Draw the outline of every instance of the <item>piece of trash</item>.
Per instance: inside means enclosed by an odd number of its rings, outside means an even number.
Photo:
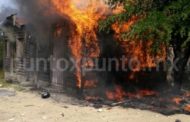
[[[4,85],[0,84],[0,88],[1,87]]]
[[[50,97],[50,93],[46,91],[45,91],[41,93],[41,97],[44,99],[46,99]]]

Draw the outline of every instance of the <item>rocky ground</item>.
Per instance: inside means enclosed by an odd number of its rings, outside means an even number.
[[[104,107],[100,109],[96,109],[90,106],[86,106],[73,98],[62,95],[63,99],[61,103],[54,100],[50,98],[48,99],[42,99],[39,93],[24,90],[20,90],[11,88],[0,88],[0,122],[176,122],[190,122],[190,116],[186,115],[180,115],[166,116],[148,111],[144,111],[136,109],[132,109],[128,108],[129,109],[118,107],[111,108],[107,107]]]

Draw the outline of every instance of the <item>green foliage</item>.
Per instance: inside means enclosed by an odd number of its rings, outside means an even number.
[[[120,35],[123,37],[130,39],[131,38],[138,38],[142,40],[147,40],[154,39],[154,43],[153,48],[156,51],[160,44],[168,44],[172,41],[175,40],[176,36],[180,36],[181,46],[184,47],[188,46],[190,42],[190,4],[189,0],[111,0],[108,2],[112,5],[123,4],[126,11],[122,13],[117,15],[109,16],[107,19],[100,22],[100,31],[103,31],[110,32],[111,28],[111,25],[117,21],[118,22],[124,22],[129,21],[129,19],[133,16],[137,16],[140,18],[131,28],[129,32],[126,32]]]

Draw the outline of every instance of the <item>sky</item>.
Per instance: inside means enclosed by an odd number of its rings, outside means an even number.
[[[15,0],[0,0],[0,10],[1,12],[2,8],[8,7],[12,8],[16,8],[16,4],[15,6],[13,2]]]
[[[12,15],[10,14],[15,14],[16,12],[15,13],[16,7],[16,5],[14,3],[15,0],[0,0],[0,23],[5,20],[6,17]]]

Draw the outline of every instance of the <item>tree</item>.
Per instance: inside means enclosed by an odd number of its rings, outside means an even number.
[[[122,33],[122,37],[127,38],[138,38],[145,41],[150,39],[154,39],[154,43],[152,47],[153,51],[155,52],[159,51],[159,45],[163,44],[167,46],[173,46],[175,56],[173,61],[177,61],[176,66],[173,70],[173,75],[174,82],[170,84],[175,88],[180,89],[185,68],[189,58],[190,54],[190,4],[189,0],[109,0],[109,3],[114,6],[121,3],[124,7],[125,11],[119,14],[110,16],[107,19],[100,22],[100,30],[109,32],[111,29],[111,25],[117,21],[121,23],[127,21],[134,16],[139,17],[138,21],[133,25],[131,27],[129,31]]]

